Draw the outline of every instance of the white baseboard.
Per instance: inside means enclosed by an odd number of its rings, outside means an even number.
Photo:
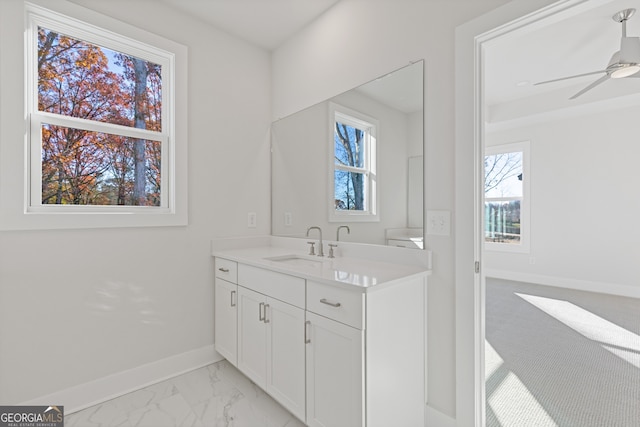
[[[456,427],[457,423],[455,419],[451,417],[428,405],[426,405],[425,410],[425,418],[426,420],[425,427]]]
[[[634,286],[591,281],[534,274],[494,269],[485,269],[485,276],[487,277],[517,281],[542,285],[559,287],[578,290],[635,298],[640,298],[640,286]]]
[[[210,345],[153,362],[68,388],[21,403],[20,405],[49,405],[53,402],[64,406],[66,414],[72,413],[142,388],[195,369],[214,363],[223,359],[214,349],[214,345]]]

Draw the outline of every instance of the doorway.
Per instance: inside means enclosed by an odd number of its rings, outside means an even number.
[[[457,126],[456,149],[456,229],[457,355],[457,369],[459,380],[456,385],[457,393],[458,422],[462,425],[484,425],[486,416],[485,371],[485,336],[486,294],[487,288],[485,271],[487,255],[484,248],[483,197],[483,161],[488,115],[496,113],[486,111],[484,81],[486,74],[487,47],[498,44],[516,33],[525,33],[566,19],[577,14],[608,4],[613,4],[615,0],[572,0],[555,2],[514,1],[490,14],[464,25],[457,30],[456,55],[457,67],[456,90],[456,120]]]

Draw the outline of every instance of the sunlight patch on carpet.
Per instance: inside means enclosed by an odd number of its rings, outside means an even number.
[[[513,426],[522,425],[522,420],[526,420],[536,426],[557,427],[557,425],[520,379],[512,371],[501,372],[501,370],[507,370],[502,359],[489,342],[485,341],[485,354],[486,368],[485,375],[487,379],[487,406],[496,418],[501,426]],[[497,377],[501,379],[496,383],[490,379]]]
[[[640,369],[640,336],[627,330],[568,301],[519,293],[514,293],[518,296],[587,338],[600,344],[603,348]]]

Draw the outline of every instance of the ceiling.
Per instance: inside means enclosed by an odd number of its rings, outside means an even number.
[[[487,106],[502,105],[505,111],[514,109],[508,106],[518,102],[531,105],[543,102],[548,109],[550,104],[566,106],[582,104],[640,93],[640,78],[610,79],[572,102],[567,99],[602,75],[588,76],[541,85],[533,83],[605,69],[612,53],[620,49],[621,25],[611,18],[617,11],[636,7],[637,12],[627,23],[628,36],[640,36],[640,0],[589,0],[564,12],[511,32],[484,44],[485,98]],[[341,0],[159,0],[199,20],[212,25],[246,41],[272,51]]]
[[[340,0],[160,0],[174,8],[225,31],[234,36],[269,50],[273,50],[279,46],[287,39],[316,19],[332,6]]]
[[[613,14],[626,8],[635,8],[639,10],[627,23],[628,36],[640,36],[640,0],[589,0],[560,14],[517,30],[485,44],[485,98],[489,106],[504,105],[525,99],[545,98],[545,102],[574,105],[640,92],[640,78],[609,80],[568,104],[568,98],[601,76],[593,75],[541,85],[533,85],[538,82],[605,69],[612,54],[620,48],[621,26],[612,19]],[[251,43],[272,51],[341,0],[160,0],[183,12]]]
[[[620,49],[622,26],[611,18],[618,11],[629,8],[637,8],[637,12],[627,23],[627,36],[640,36],[640,0],[616,0],[610,1],[590,0],[561,14],[514,31],[486,44],[485,59],[485,99],[488,106],[527,104],[545,103],[565,106],[582,104],[640,93],[640,78],[610,79],[571,102],[567,99],[605,74],[604,73],[540,85],[533,83],[605,69],[613,53]]]

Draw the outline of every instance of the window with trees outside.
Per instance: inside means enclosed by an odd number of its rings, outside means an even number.
[[[330,107],[331,141],[331,149],[333,170],[331,174],[330,193],[330,220],[337,221],[377,221],[376,158],[376,139],[377,121],[353,110],[331,103]]]
[[[30,4],[27,8],[27,108],[30,124],[28,174],[29,178],[27,211],[39,213],[170,213],[175,211],[174,116],[174,53]]]
[[[509,144],[487,147],[485,151],[484,166],[485,180],[484,211],[485,233],[485,245],[486,249],[515,251],[528,251],[529,212],[527,199],[529,178],[528,169],[528,141]]]

